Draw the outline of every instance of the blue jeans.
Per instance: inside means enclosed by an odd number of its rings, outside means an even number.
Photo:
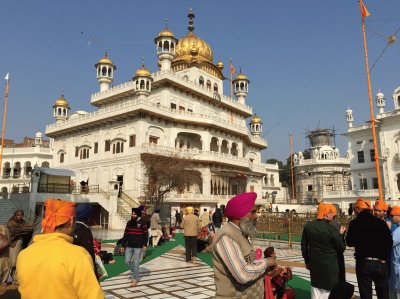
[[[142,252],[143,248],[136,248],[126,247],[125,252],[125,262],[129,267],[131,271],[132,276],[132,280],[133,279],[137,281],[139,280],[139,266],[141,259]]]

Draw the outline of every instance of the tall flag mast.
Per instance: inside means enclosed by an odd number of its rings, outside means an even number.
[[[370,14],[366,7],[363,3],[363,0],[360,0],[360,8],[362,23],[362,29],[363,41],[365,60],[366,71],[368,87],[368,94],[370,110],[370,119],[372,130],[373,141],[374,151],[374,155],[376,170],[378,184],[379,198],[381,200],[383,200],[382,186],[381,181],[380,169],[377,142],[375,123],[375,119],[373,107],[372,94],[371,84],[370,77],[370,73],[368,57],[367,43],[366,39],[365,22],[366,17],[370,16]]]
[[[295,199],[295,193],[294,178],[293,163],[292,146],[293,141],[292,138],[292,133],[289,134],[290,152],[290,162],[291,180],[291,199]]]
[[[9,82],[9,73],[7,73],[7,75],[5,77],[5,85],[6,83],[5,92],[4,111],[2,127],[1,145],[0,154],[0,173],[1,175],[2,165],[2,161],[4,145],[4,139],[6,124],[7,108],[8,100]]]

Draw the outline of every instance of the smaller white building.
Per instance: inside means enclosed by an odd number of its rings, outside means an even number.
[[[42,167],[52,167],[53,154],[49,144],[49,141],[43,140],[41,132],[37,132],[35,138],[31,138],[25,137],[23,142],[17,145],[12,139],[7,141],[3,150],[1,174],[0,179],[0,198],[8,198],[10,193],[14,193],[29,192],[32,170],[35,165]]]
[[[340,157],[339,149],[335,146],[333,140],[334,134],[333,130],[327,129],[318,129],[308,132],[307,137],[309,141],[310,147],[303,152],[299,152],[293,155],[296,197],[297,203],[316,203],[326,199],[334,194],[341,194],[347,190],[351,190],[350,171],[350,163],[349,159]]]

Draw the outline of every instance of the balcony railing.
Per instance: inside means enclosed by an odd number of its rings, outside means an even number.
[[[72,185],[68,184],[50,183],[46,183],[48,184],[39,184],[38,188],[38,192],[41,193],[58,193],[73,194],[71,193],[80,194],[99,193],[99,185],[79,186]]]

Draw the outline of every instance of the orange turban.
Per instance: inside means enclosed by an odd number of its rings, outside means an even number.
[[[332,212],[333,216],[336,216],[337,215],[337,211],[336,207],[332,204],[328,204],[327,212],[326,213]]]
[[[45,203],[45,216],[42,222],[43,233],[51,233],[55,232],[56,227],[65,223],[71,219],[75,214],[75,203],[73,202],[64,201],[52,199],[48,199]]]
[[[317,219],[323,219],[326,214],[326,212],[328,204],[327,204],[323,202],[321,202],[318,207]]]
[[[388,205],[382,200],[378,200],[380,199],[376,200],[374,207],[378,210],[380,210],[387,211],[388,209]]]
[[[371,207],[371,201],[362,199],[361,197],[358,197],[356,203],[354,204],[354,208],[369,209],[371,209],[372,205]]]
[[[400,206],[393,206],[390,214],[393,216],[400,216]]]

